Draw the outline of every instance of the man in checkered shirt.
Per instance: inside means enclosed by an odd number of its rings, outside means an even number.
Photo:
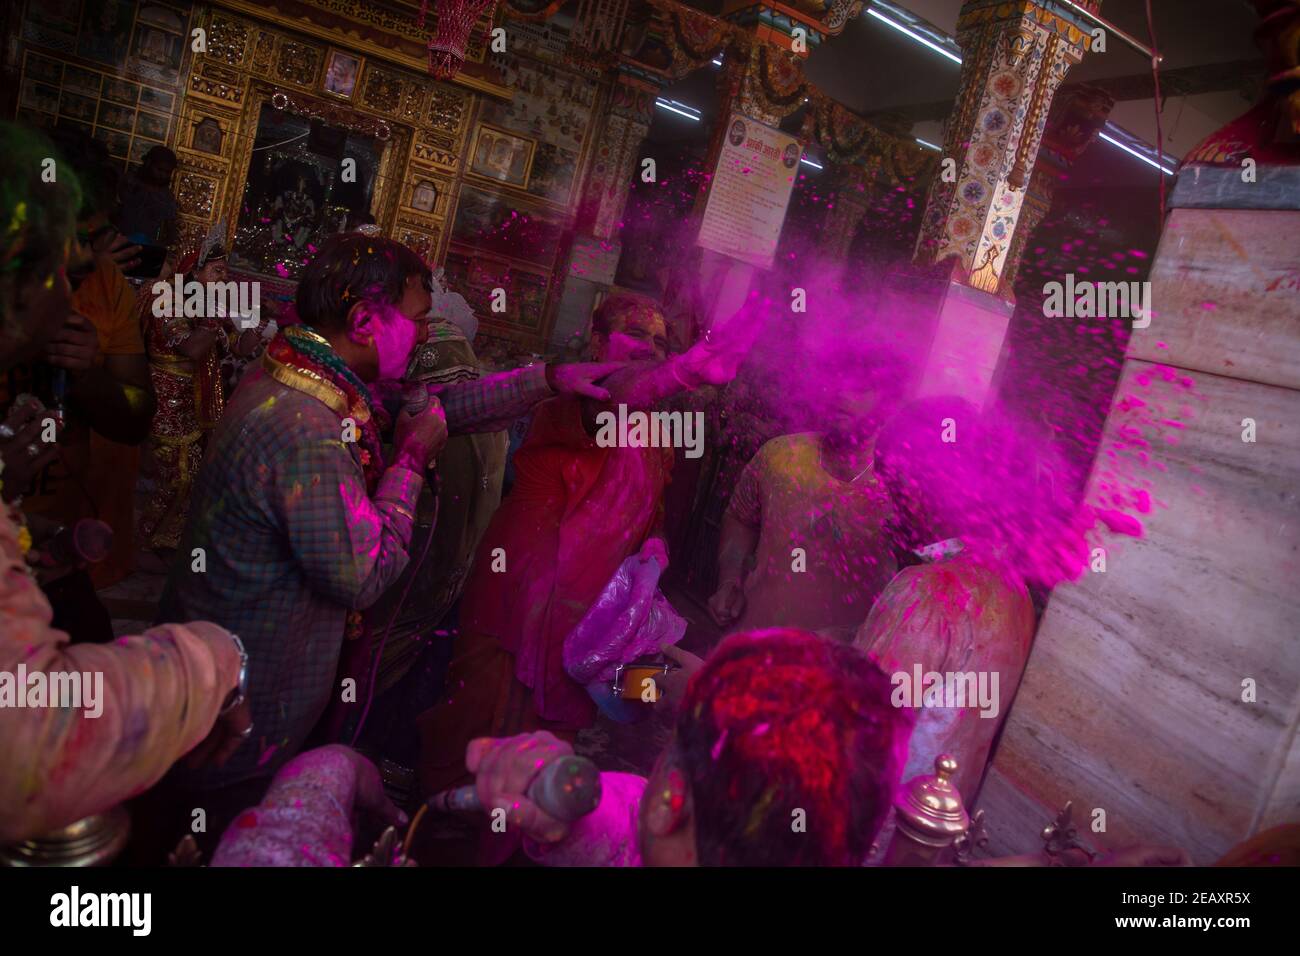
[[[397,418],[392,455],[371,497],[363,473],[361,443],[343,441],[344,418],[354,413],[337,387],[268,357],[264,368],[249,370],[214,431],[195,487],[189,524],[162,600],[163,621],[214,620],[240,636],[248,652],[248,706],[224,718],[198,752],[225,749],[230,755],[221,766],[191,772],[179,767],[172,782],[186,789],[206,790],[265,780],[301,747],[339,689],[335,681],[348,613],[368,607],[396,581],[407,564],[413,518],[427,465],[433,462],[447,434],[500,430],[541,400],[559,392],[608,398],[597,382],[619,364],[537,365],[427,390],[437,398],[424,413]],[[307,336],[332,348],[365,383],[377,381],[381,367],[405,368],[412,347],[425,339],[430,301],[429,270],[413,252],[396,242],[353,234],[331,238],[304,272],[295,303]],[[365,328],[360,299],[390,303],[419,330],[403,342],[404,355],[380,355],[400,339]]]

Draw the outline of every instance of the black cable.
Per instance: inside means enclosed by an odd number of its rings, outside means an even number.
[[[355,749],[373,701],[383,651],[392,629],[405,605],[413,584],[428,554],[435,535],[440,503],[440,482],[436,469],[428,471],[428,479],[432,487],[433,501],[432,517],[428,536],[417,560],[410,568],[410,573],[406,585],[386,627],[376,650],[370,676],[366,702],[351,741],[351,746]]]

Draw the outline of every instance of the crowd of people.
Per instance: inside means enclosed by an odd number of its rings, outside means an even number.
[[[187,831],[194,807],[204,808],[214,865],[347,865],[358,812],[400,825],[424,797],[467,784],[505,823],[482,817],[465,833],[480,863],[526,858],[549,865],[863,865],[874,857],[899,784],[947,752],[957,759],[959,792],[973,800],[1028,657],[1036,614],[1007,511],[987,506],[991,482],[970,480],[1006,455],[976,409],[957,399],[902,400],[892,355],[855,355],[824,401],[821,430],[773,437],[744,468],[722,521],[718,585],[707,610],[725,637],[703,656],[664,646],[672,671],[655,706],[673,708],[673,738],[642,774],[602,773],[598,808],[574,822],[555,819],[530,797],[530,783],[595,723],[603,703],[566,671],[565,644],[627,563],[670,566],[663,520],[673,449],[596,441],[598,414],[621,405],[643,410],[734,379],[764,315],[762,296],[673,356],[663,308],[650,296],[615,291],[591,315],[589,360],[486,372],[474,355],[472,313],[417,254],[370,226],[327,239],[304,267],[291,309],[268,308],[257,324],[158,308],[151,282],[129,283],[141,240],[170,244],[159,278],[213,283],[229,278],[220,230],[191,251],[175,248],[175,206],[162,198],[176,158],[151,154],[135,176],[153,199],[126,204],[103,149],[0,124],[0,458],[5,508],[0,514],[0,671],[103,675],[102,715],[67,707],[0,707],[0,843],[29,839],[131,798],[165,848]],[[168,574],[155,627],[118,637],[96,590],[125,576],[141,551]],[[995,713],[898,701],[896,674],[982,672],[1001,693]],[[398,808],[363,750],[414,763],[420,796]],[[133,514],[143,446],[149,497]],[[523,443],[510,455],[505,431],[526,419]],[[502,497],[508,453],[514,481]],[[1143,860],[1178,862],[1177,850]]]

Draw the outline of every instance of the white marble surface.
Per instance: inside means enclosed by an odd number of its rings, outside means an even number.
[[[1053,595],[978,805],[986,810],[996,853],[1026,852],[1041,846],[1038,833],[1068,799],[1074,801],[1081,833],[1111,847],[1138,840],[1172,842],[1184,846],[1198,862],[1207,863],[1256,830],[1278,822],[1300,820],[1300,758],[1296,752],[1300,694],[1300,392],[1200,373],[1193,375],[1203,400],[1176,447],[1157,442],[1158,456],[1170,469],[1154,482],[1153,497],[1164,504],[1147,517],[1147,535],[1141,540],[1124,539],[1109,551],[1107,570],[1060,588]],[[1093,807],[1107,810],[1107,833],[1094,835],[1086,831]],[[1150,365],[1129,360],[1119,394]],[[1257,681],[1257,703],[1243,703],[1241,681],[1248,676]],[[1243,417],[1257,420],[1257,443],[1241,441]],[[1117,408],[1107,426],[1110,434],[1131,416]]]
[[[1300,212],[1190,209],[1174,209],[1168,219],[1151,273],[1153,316],[1149,328],[1133,330],[1128,356],[1262,383],[1300,388],[1300,259]]]

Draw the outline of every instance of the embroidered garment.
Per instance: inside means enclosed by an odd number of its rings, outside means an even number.
[[[235,645],[223,631],[209,624],[166,625],[107,644],[68,645],[68,634],[50,627],[51,609],[23,561],[18,527],[0,507],[0,673],[14,682],[0,687],[0,844],[26,839],[106,809],[149,788],[182,756],[207,736],[228,693],[236,686],[239,660]],[[28,691],[37,672],[46,676],[47,693],[51,675],[81,675],[83,707],[19,706],[5,695]],[[94,702],[86,697],[96,685],[102,693]],[[26,671],[25,688],[16,686],[17,676]]]

